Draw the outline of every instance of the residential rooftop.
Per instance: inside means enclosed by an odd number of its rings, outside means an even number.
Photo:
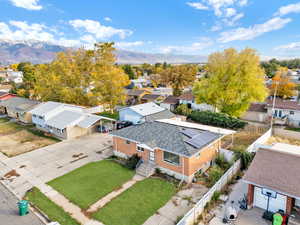
[[[273,147],[269,148],[260,149],[258,150],[254,159],[244,177],[245,181],[252,184],[265,187],[293,197],[300,197],[300,155],[300,151],[299,146],[290,146],[279,144],[275,144]]]
[[[300,112],[300,103],[298,101],[294,101],[282,99],[280,98],[276,98],[275,103],[275,108],[286,109],[295,110],[299,110]],[[272,107],[273,105],[273,99],[268,99],[266,103],[267,103],[267,107]]]
[[[20,113],[29,111],[32,109],[37,105],[41,103],[40,102],[35,100],[33,100],[26,98],[18,97],[14,97],[0,102],[0,106],[12,108],[16,111],[20,112],[22,112]]]
[[[190,157],[197,153],[202,149],[225,135],[218,133],[213,132],[206,130],[196,129],[169,123],[165,122],[155,121],[132,126],[119,130],[112,132],[112,135],[115,136],[146,145],[153,149],[158,148],[169,152],[188,157]]]

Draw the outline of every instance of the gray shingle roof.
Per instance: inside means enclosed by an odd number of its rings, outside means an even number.
[[[133,126],[128,127],[123,129],[112,132],[112,135],[118,136],[127,139],[132,140],[136,142],[145,144],[152,148],[159,148],[176,154],[183,155],[189,157],[200,151],[204,147],[208,145],[222,136],[221,134],[201,130],[197,129],[192,129],[198,132],[203,138],[203,143],[200,148],[196,148],[191,145],[186,143],[190,138],[182,133],[183,128],[185,127],[165,123],[156,121],[154,122],[148,122],[141,124]],[[210,141],[206,141],[205,134],[208,134],[214,137]]]
[[[151,122],[156,120],[165,119],[170,119],[175,117],[175,114],[174,114],[168,110],[165,110],[163,111],[149,115],[145,117],[146,121]]]
[[[0,103],[0,107],[1,106],[7,107],[17,112],[26,112],[32,109],[37,105],[41,103],[38,101],[33,100],[25,98],[17,97],[13,97],[15,98],[12,98],[5,100]]]

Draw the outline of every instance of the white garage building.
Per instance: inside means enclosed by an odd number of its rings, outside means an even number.
[[[277,212],[278,210],[282,210],[289,215],[293,213],[294,207],[300,207],[300,147],[292,145],[278,143],[269,148],[260,149],[258,150],[254,159],[244,177],[244,181],[248,184],[248,207],[256,207],[267,210],[269,201],[269,206],[268,210],[272,212]]]

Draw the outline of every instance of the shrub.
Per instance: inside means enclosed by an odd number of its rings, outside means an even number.
[[[219,198],[221,194],[221,192],[217,191],[215,191],[213,195],[211,200],[213,201],[217,201]]]
[[[248,168],[252,161],[254,157],[254,154],[246,151],[235,151],[235,155],[236,159],[241,159],[241,170],[244,170]]]
[[[233,117],[227,115],[222,113],[216,113],[208,111],[192,111],[192,113],[188,115],[189,116],[187,117],[196,122],[202,123],[202,124],[215,126],[219,127],[232,129],[236,130],[239,129],[244,128],[247,123],[243,121]]]
[[[208,186],[211,187],[221,178],[224,172],[219,166],[214,166],[209,170],[208,174],[207,183],[208,181]]]
[[[193,111],[189,108],[188,108],[187,104],[183,104],[179,105],[175,110],[175,113],[181,115],[187,116],[191,114],[192,112]]]
[[[215,160],[215,163],[221,168],[226,171],[227,170],[230,168],[231,164],[231,163],[227,161],[224,155],[225,154],[218,154],[218,155]]]
[[[140,157],[136,154],[133,155],[129,158],[127,160],[125,166],[128,168],[133,170],[136,169],[136,166],[140,159]]]

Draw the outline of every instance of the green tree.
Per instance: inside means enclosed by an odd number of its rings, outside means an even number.
[[[124,87],[129,84],[129,79],[122,69],[115,65],[115,59],[113,43],[100,43],[95,45],[95,49],[87,51],[83,49],[79,49],[75,51],[71,51],[58,53],[57,57],[49,64],[38,65],[35,72],[35,79],[34,92],[36,98],[46,101],[50,100],[81,105],[97,105],[101,104],[106,105],[112,110],[116,104],[124,102],[125,98]]]
[[[177,65],[179,66],[174,66],[168,67],[168,68],[161,71],[160,74],[162,82],[163,83],[172,87],[173,89],[173,94],[174,96],[178,96],[182,94],[184,88],[190,85],[192,85],[196,78],[197,68],[196,66],[192,65]]]
[[[126,64],[122,66],[122,68],[124,71],[129,77],[129,79],[136,79],[136,76],[134,71],[131,65],[130,64]]]
[[[237,117],[244,113],[249,107],[252,102],[260,102],[264,101],[268,94],[268,91],[264,83],[264,74],[259,64],[259,57],[254,49],[247,48],[239,52],[232,48],[220,52],[214,53],[209,56],[207,67],[208,71],[208,76],[195,83],[193,90],[197,103],[206,103],[212,105],[222,112]]]

